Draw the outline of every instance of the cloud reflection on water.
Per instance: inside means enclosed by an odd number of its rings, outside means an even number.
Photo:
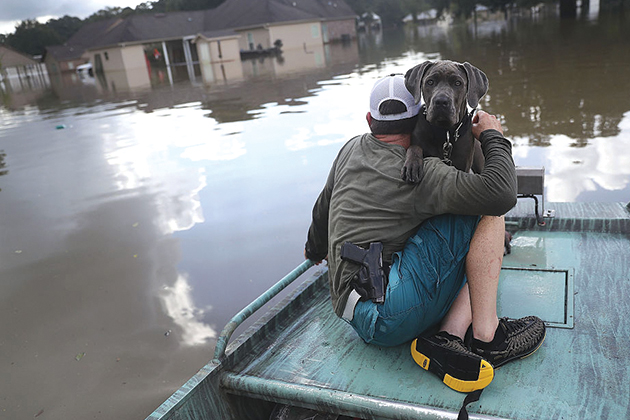
[[[107,121],[101,125],[105,160],[113,169],[113,180],[118,191],[150,190],[157,216],[151,222],[158,230],[160,234],[166,236],[191,229],[205,220],[199,194],[207,185],[206,167],[194,163],[200,161],[214,161],[235,159],[245,153],[243,143],[237,136],[225,136],[225,131],[234,129],[233,124],[224,124],[231,127],[220,127],[212,118],[206,118],[199,104],[194,104],[161,110],[146,114],[136,112],[123,130],[113,130]],[[201,309],[196,306],[192,293],[193,288],[185,271],[179,271],[171,286],[173,279],[163,278],[167,282],[160,297],[165,312],[181,330],[177,335],[182,345],[191,346],[204,344],[216,336],[216,331],[203,320],[210,308]]]
[[[630,111],[625,113],[618,127],[620,132],[614,137],[595,137],[589,140],[588,144],[582,147],[576,147],[575,140],[565,135],[554,135],[550,137],[550,146],[543,148],[534,148],[528,147],[529,138],[514,138],[514,158],[517,165],[533,165],[545,167],[546,201],[555,202],[569,202],[580,201],[580,195],[585,193],[602,189],[609,191],[620,191],[626,189],[630,184],[630,154],[619,152],[625,150],[630,150]]]
[[[187,274],[179,274],[173,286],[168,287],[164,287],[164,292],[161,297],[166,313],[172,318],[174,323],[182,329],[181,338],[182,344],[190,346],[206,344],[207,340],[217,337],[216,331],[210,326],[202,321],[205,314],[210,308],[203,310],[196,307],[192,294],[193,289],[189,283]]]

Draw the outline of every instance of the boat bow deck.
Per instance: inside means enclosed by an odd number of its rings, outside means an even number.
[[[499,296],[499,312],[505,316],[539,315],[550,324],[545,343],[533,356],[500,368],[478,402],[468,406],[472,418],[543,419],[613,419],[630,418],[630,362],[629,283],[630,218],[628,210],[621,204],[597,205],[558,203],[547,205],[556,209],[555,217],[541,228],[528,213],[532,207],[522,202],[507,218],[518,230],[514,235],[512,253],[505,257]],[[177,404],[184,407],[191,398],[197,400],[196,415],[217,405],[218,394],[227,400],[232,418],[267,419],[274,402],[281,402],[368,419],[456,418],[464,396],[446,387],[434,376],[418,367],[411,358],[408,345],[386,348],[365,344],[345,322],[334,315],[329,298],[325,271],[319,271],[296,292],[258,322],[228,347],[228,356],[222,364],[210,364],[149,418],[195,418],[187,411],[168,408]]]

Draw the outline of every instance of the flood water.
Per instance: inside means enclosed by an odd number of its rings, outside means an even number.
[[[546,167],[546,201],[630,201],[630,23],[619,13],[603,16],[595,13],[583,18],[562,21],[553,13],[449,26],[429,25],[362,35],[356,42],[315,51],[286,52],[282,60],[244,61],[241,78],[225,74],[221,81],[208,86],[190,82],[133,92],[99,81],[77,82],[75,86],[3,96],[0,121],[0,419],[142,419],[211,359],[217,334],[234,314],[301,262],[311,210],[339,148],[352,136],[366,131],[367,94],[376,79],[389,73],[401,73],[424,60],[442,58],[470,62],[487,73],[491,87],[479,107],[501,116],[507,136],[513,140],[516,165]]]

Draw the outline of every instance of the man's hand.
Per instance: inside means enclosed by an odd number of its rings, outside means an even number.
[[[503,136],[503,132],[501,124],[496,117],[496,116],[488,114],[487,112],[479,110],[475,115],[472,120],[472,130],[473,136],[478,140],[482,132],[489,129],[493,129],[499,131]]]
[[[318,261],[310,260],[312,261],[317,265],[321,264],[324,261],[322,260]],[[306,249],[304,252],[305,259],[309,259],[306,254]],[[328,260],[328,256],[326,256],[325,258],[326,262]]]

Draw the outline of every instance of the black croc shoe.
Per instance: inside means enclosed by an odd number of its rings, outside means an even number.
[[[494,376],[494,370],[490,363],[466,348],[462,339],[443,331],[428,337],[418,337],[411,343],[411,353],[414,361],[424,369],[434,373],[448,386],[457,391],[466,393],[485,388],[490,384]]]
[[[471,337],[469,344],[470,350],[490,362],[495,369],[511,361],[524,358],[534,353],[542,344],[546,335],[546,330],[544,322],[539,318],[535,316],[529,316],[519,319],[501,318],[493,340],[487,343],[478,340]]]

